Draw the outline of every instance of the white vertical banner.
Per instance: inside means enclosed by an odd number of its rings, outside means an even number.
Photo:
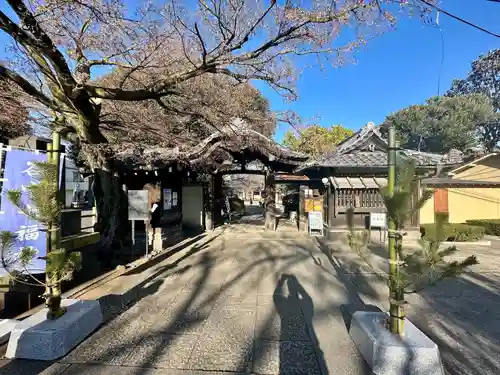
[[[62,183],[65,170],[65,164],[64,166],[65,160],[65,155],[64,153],[60,153],[59,173],[59,178],[58,185],[60,190],[62,187]]]

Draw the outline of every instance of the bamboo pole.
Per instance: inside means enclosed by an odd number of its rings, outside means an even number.
[[[53,246],[53,239],[54,235],[51,226],[47,226],[46,231],[46,252],[47,256],[51,251]],[[45,274],[45,283],[46,281],[45,295],[44,295],[46,307],[50,309],[50,302],[51,290],[50,286],[51,282],[49,275],[46,271]],[[47,144],[47,162],[52,163],[53,154],[52,149],[52,144]]]
[[[390,308],[390,331],[395,334],[401,334],[399,321],[400,311],[399,305],[393,303],[398,300],[397,289],[395,283],[398,271],[398,258],[396,248],[396,224],[389,216],[388,225],[388,245],[389,267]],[[396,153],[395,130],[391,124],[388,130],[388,195],[392,197],[395,189],[396,167]]]
[[[54,131],[52,135],[52,156],[51,161],[56,167],[56,183],[58,187],[57,202],[60,208],[62,203],[60,187],[59,188],[60,172],[60,157],[61,141],[60,132]],[[52,240],[53,248],[59,248],[60,243],[61,231],[61,217],[59,217],[59,222],[56,223],[54,229],[54,236]]]

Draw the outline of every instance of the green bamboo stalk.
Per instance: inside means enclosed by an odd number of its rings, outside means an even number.
[[[46,230],[46,254],[49,254],[51,252],[53,243],[53,236],[52,227],[47,225]],[[48,273],[46,271],[45,275],[45,279],[46,285],[45,291],[46,307],[50,308],[49,305],[48,300],[49,302],[49,297],[51,294],[51,289],[49,285],[50,285],[51,281]],[[48,162],[52,162],[52,144],[47,144],[47,160]]]
[[[59,187],[60,171],[60,157],[61,141],[60,132],[54,131],[52,135],[52,153],[51,161],[56,167],[56,183]],[[53,226],[53,232],[54,234],[52,240],[52,248],[59,248],[60,242],[61,233],[60,228],[60,221]],[[61,192],[58,188],[57,200],[59,205],[61,206],[62,202]],[[58,219],[61,220],[61,217]]]
[[[395,334],[401,334],[400,328],[402,328],[400,324],[400,310],[399,305],[395,304],[394,302],[399,300],[398,288],[396,284],[398,273],[398,259],[396,247],[396,223],[389,216],[388,225],[388,244],[389,266],[389,278],[390,300],[390,331]],[[394,195],[396,174],[396,152],[395,129],[391,124],[388,130],[388,182],[387,191],[389,196]]]

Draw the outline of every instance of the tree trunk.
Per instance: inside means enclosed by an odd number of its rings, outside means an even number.
[[[122,189],[122,184],[118,173],[112,170],[111,164],[103,151],[98,149],[84,151],[87,160],[94,174],[93,193],[97,210],[97,221],[93,229],[101,234],[101,245],[104,250],[109,250],[103,253],[104,263],[110,263],[113,251],[121,248],[127,236],[128,229],[127,214],[127,198],[125,193]]]
[[[67,310],[66,308],[61,307],[61,293],[60,284],[51,288],[49,293],[46,297],[46,306],[48,310],[46,317],[50,320],[54,320],[64,315]]]

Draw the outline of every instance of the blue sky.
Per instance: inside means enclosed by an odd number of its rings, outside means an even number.
[[[418,18],[400,20],[394,31],[387,33],[368,43],[364,49],[356,54],[356,65],[346,65],[339,68],[331,68],[324,72],[314,69],[307,70],[299,79],[298,87],[300,99],[293,103],[286,103],[270,89],[258,84],[264,95],[270,100],[272,108],[276,110],[292,109],[305,118],[320,117],[316,122],[324,126],[340,124],[355,130],[370,121],[377,123],[383,121],[386,115],[412,104],[422,103],[426,99],[437,94],[437,86],[441,60],[441,38],[439,29],[424,25]],[[449,88],[453,79],[465,76],[470,68],[470,63],[481,54],[496,48],[500,48],[500,40],[440,14],[440,23],[444,38],[444,60],[441,78],[441,95]],[[443,9],[500,34],[500,3],[493,3],[486,0],[443,0],[441,5]],[[278,126],[275,138],[280,142],[283,135],[290,127],[283,124]]]

